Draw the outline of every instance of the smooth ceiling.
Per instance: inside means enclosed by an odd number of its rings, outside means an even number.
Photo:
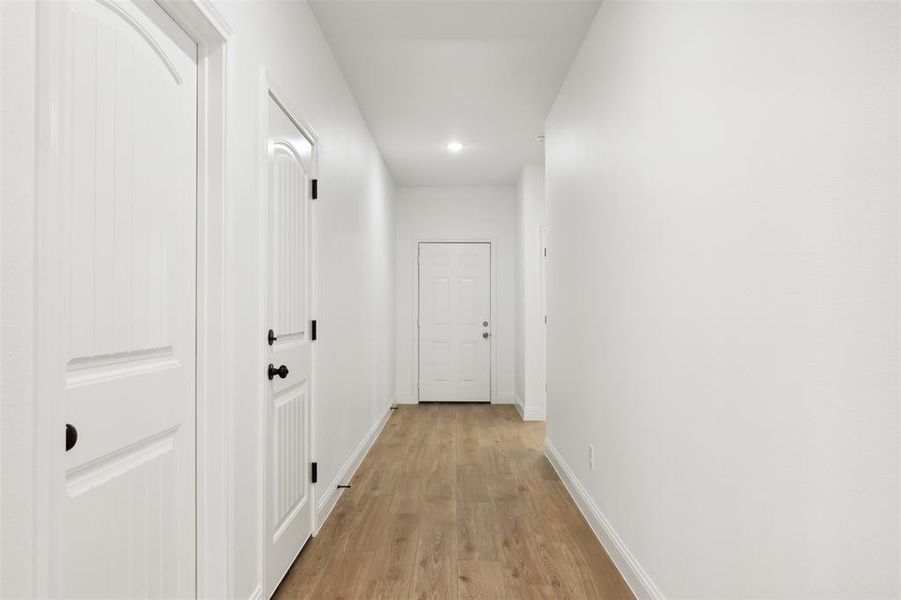
[[[543,146],[535,138],[543,133],[544,121],[600,3],[595,1],[448,1],[444,0],[372,1],[312,0],[310,4],[398,186],[462,186],[513,185],[523,165],[543,163]],[[466,145],[460,154],[449,154],[444,145],[453,138]]]

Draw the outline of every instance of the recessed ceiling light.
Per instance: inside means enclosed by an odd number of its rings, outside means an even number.
[[[463,144],[458,141],[451,141],[446,144],[446,148],[449,152],[453,153],[457,153],[461,152],[463,148]]]

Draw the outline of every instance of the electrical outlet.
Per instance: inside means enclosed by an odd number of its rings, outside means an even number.
[[[592,444],[588,444],[588,464],[589,470],[594,471],[594,448]]]

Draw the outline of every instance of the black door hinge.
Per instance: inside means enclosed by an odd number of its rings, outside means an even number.
[[[316,342],[317,338],[317,319],[316,321],[315,319],[311,321],[311,340]]]
[[[311,184],[311,196],[313,200],[319,199],[318,198],[318,179],[312,179]]]
[[[316,462],[312,462],[311,467],[311,482],[315,484],[318,480],[318,463]]]

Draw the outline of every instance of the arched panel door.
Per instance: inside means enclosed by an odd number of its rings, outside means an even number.
[[[38,358],[42,368],[38,403],[50,408],[57,453],[52,459],[50,496],[49,569],[48,594],[64,598],[171,598],[195,596],[195,370],[197,47],[187,34],[154,2],[84,0],[40,4],[39,53],[43,58],[38,94],[44,101],[38,124],[46,141],[39,159],[41,193],[38,223]]]
[[[268,320],[271,331],[269,351],[270,372],[268,376],[266,446],[267,464],[266,511],[266,556],[267,594],[272,593],[312,533],[313,513],[311,474],[311,444],[313,333],[310,310],[313,284],[312,237],[312,196],[311,191],[314,144],[272,94],[267,97],[268,123],[267,140],[269,244],[268,265]]]

